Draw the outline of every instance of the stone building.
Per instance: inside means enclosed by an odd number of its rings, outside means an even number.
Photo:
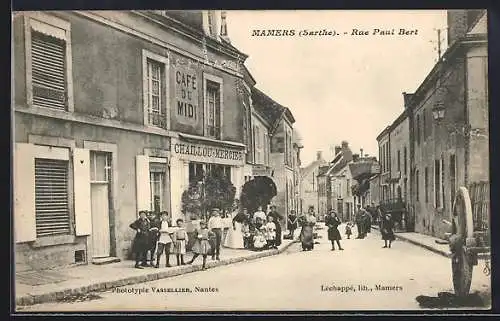
[[[379,155],[381,162],[382,173],[379,179],[380,189],[382,192],[381,198],[379,203],[386,212],[391,212],[401,228],[405,229],[409,220],[412,227],[413,218],[407,217],[409,203],[408,201],[410,193],[409,154],[410,136],[409,131],[409,118],[406,110],[404,110],[393,123],[382,131],[377,138],[379,146]],[[403,97],[407,97],[405,92]]]
[[[411,209],[415,218],[415,231],[443,238],[449,227],[443,223],[443,219],[450,220],[455,193],[458,187],[467,186],[471,183],[489,179],[488,117],[487,44],[486,10],[449,10],[447,14],[448,26],[448,48],[415,92],[407,95],[405,104],[409,114],[410,134],[411,198]]]
[[[318,209],[318,198],[319,186],[318,182],[319,168],[327,164],[327,161],[324,159],[321,151],[318,151],[316,155],[316,159],[308,165],[302,168],[301,167],[300,180],[300,200],[301,204],[299,212],[306,213],[309,207],[312,206],[316,209]]]
[[[128,258],[134,231],[127,226],[137,218],[138,210],[168,210],[174,220],[185,217],[181,210],[181,194],[200,170],[224,172],[239,190],[244,180],[243,169],[245,162],[245,115],[242,94],[236,89],[243,78],[239,67],[247,56],[228,42],[225,27],[223,16],[218,11],[98,11],[46,12],[15,13],[13,20],[13,104],[15,129],[14,176],[14,221],[16,270],[38,269],[71,264],[99,263]]]

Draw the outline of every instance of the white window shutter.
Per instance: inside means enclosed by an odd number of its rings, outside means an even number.
[[[149,156],[145,155],[136,155],[136,180],[137,212],[144,210],[150,210],[150,197],[151,199],[150,190],[150,185],[149,162]]]
[[[75,148],[73,155],[74,181],[74,197],[75,219],[75,234],[78,236],[87,235],[91,235],[92,231],[91,201],[90,176],[90,154],[88,149]]]
[[[36,241],[36,225],[35,202],[35,168],[34,145],[25,143],[16,143],[14,158],[14,218],[16,243]]]

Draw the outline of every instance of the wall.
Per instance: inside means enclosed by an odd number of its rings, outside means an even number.
[[[419,171],[419,200],[415,202],[415,231],[440,237],[449,230],[447,226],[442,223],[442,219],[450,220],[452,203],[451,198],[449,168],[450,155],[456,155],[456,174],[457,186],[464,184],[464,141],[463,128],[465,119],[464,100],[464,77],[465,73],[463,59],[457,57],[451,62],[453,67],[446,69],[442,75],[442,88],[447,88],[440,93],[431,88],[425,95],[423,100],[414,113],[414,120],[425,111],[432,116],[431,110],[436,102],[443,100],[446,107],[446,113],[444,118],[439,124],[432,120],[428,137],[421,140],[420,145],[414,139],[415,169]],[[444,206],[435,207],[435,191],[434,187],[435,173],[434,160],[444,158]],[[426,166],[429,172],[428,191],[428,201],[425,200],[425,180],[424,176]],[[417,190],[413,190],[414,195]]]
[[[407,116],[402,121],[393,128],[390,133],[390,142],[391,164],[391,177],[401,177],[392,187],[391,198],[397,198],[398,196],[397,191],[400,187],[402,192],[401,194],[404,201],[409,198],[410,173],[409,166],[410,168],[409,153],[409,122]],[[404,153],[405,147],[407,152],[406,167],[405,169]],[[398,152],[399,150],[400,163],[400,167],[398,171]],[[404,182],[406,178],[406,191]]]
[[[467,55],[467,107],[469,123],[474,130],[471,136],[469,144],[470,151],[469,152],[470,157],[468,167],[468,179],[469,183],[485,180],[489,180],[489,127],[488,84],[488,71],[487,50],[486,46],[471,48]]]
[[[170,113],[172,130],[194,134],[203,135],[204,104],[203,85],[203,72],[222,78],[223,82],[223,140],[243,142],[243,107],[239,100],[235,85],[237,77],[201,63],[153,43],[69,12],[60,12],[55,15],[71,23],[73,87],[75,106],[75,112],[129,123],[144,124],[142,50],[145,49],[155,54],[169,58],[170,62],[167,89],[167,100]],[[197,114],[196,121],[177,115],[176,82],[176,71],[190,69],[197,79]],[[132,25],[138,29],[152,33],[189,52],[200,53],[200,47],[167,29],[150,24],[130,13],[125,12],[101,13],[109,19]],[[16,105],[26,105],[24,64],[17,65],[15,81]],[[14,57],[24,57],[23,26],[22,16],[14,17],[14,37],[16,41]],[[221,61],[236,60],[223,55],[209,52],[211,59]]]
[[[104,142],[117,145],[117,157],[118,163],[114,164],[117,174],[113,178],[116,182],[115,186],[117,186],[115,207],[110,210],[110,217],[115,217],[115,226],[111,226],[116,242],[116,255],[123,259],[127,257],[131,242],[135,234],[128,226],[137,217],[136,198],[135,156],[139,154],[144,154],[144,148],[170,149],[169,138],[136,132],[118,130],[99,126],[95,126],[68,121],[35,117],[26,114],[16,113],[15,122],[15,142],[28,142],[28,134],[74,139],[76,147],[83,148],[84,140]],[[74,245],[67,245],[48,248],[32,249],[24,243],[17,247],[20,261],[33,262],[41,255],[49,261],[41,264],[54,265],[60,265],[61,261],[74,260],[73,252],[68,253],[69,248],[81,249],[81,242]],[[62,257],[58,260],[54,260],[51,256],[57,256],[58,252]],[[37,262],[37,266],[41,263]]]

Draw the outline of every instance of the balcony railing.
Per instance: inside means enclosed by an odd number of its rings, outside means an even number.
[[[149,124],[155,126],[165,129],[167,129],[167,124],[165,115],[161,114],[157,112],[149,112],[148,115],[149,120]]]
[[[221,134],[221,130],[219,126],[215,126],[209,125],[207,127],[207,136],[217,139],[220,139],[221,137],[220,132]]]

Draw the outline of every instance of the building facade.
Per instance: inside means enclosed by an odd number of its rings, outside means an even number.
[[[324,159],[321,151],[317,151],[316,160],[301,169],[300,180],[300,198],[301,206],[299,212],[306,213],[309,207],[312,206],[316,209],[318,209],[318,197],[319,187],[318,180],[319,168],[326,165],[327,161]]]
[[[64,265],[95,262],[112,258],[124,259],[128,257],[135,232],[127,226],[137,218],[138,210],[168,210],[174,221],[178,218],[189,220],[181,211],[181,194],[199,171],[219,171],[229,176],[238,190],[244,181],[243,168],[246,162],[244,135],[244,108],[235,84],[244,78],[238,67],[247,57],[227,42],[217,30],[224,22],[216,11],[171,12],[167,11],[61,12],[18,13],[13,18],[14,56],[13,108],[15,113],[14,196],[14,215],[16,242],[16,266],[18,270],[40,269]]]
[[[443,238],[449,227],[442,221],[451,219],[453,202],[457,188],[461,186],[468,187],[471,182],[489,181],[488,130],[487,35],[486,11],[482,10],[449,10],[447,15],[448,21],[448,48],[421,85],[408,99],[411,116],[410,123],[412,138],[411,168],[413,176],[412,193],[412,205],[415,217],[415,231]],[[442,111],[443,116],[436,115],[437,110]]]

